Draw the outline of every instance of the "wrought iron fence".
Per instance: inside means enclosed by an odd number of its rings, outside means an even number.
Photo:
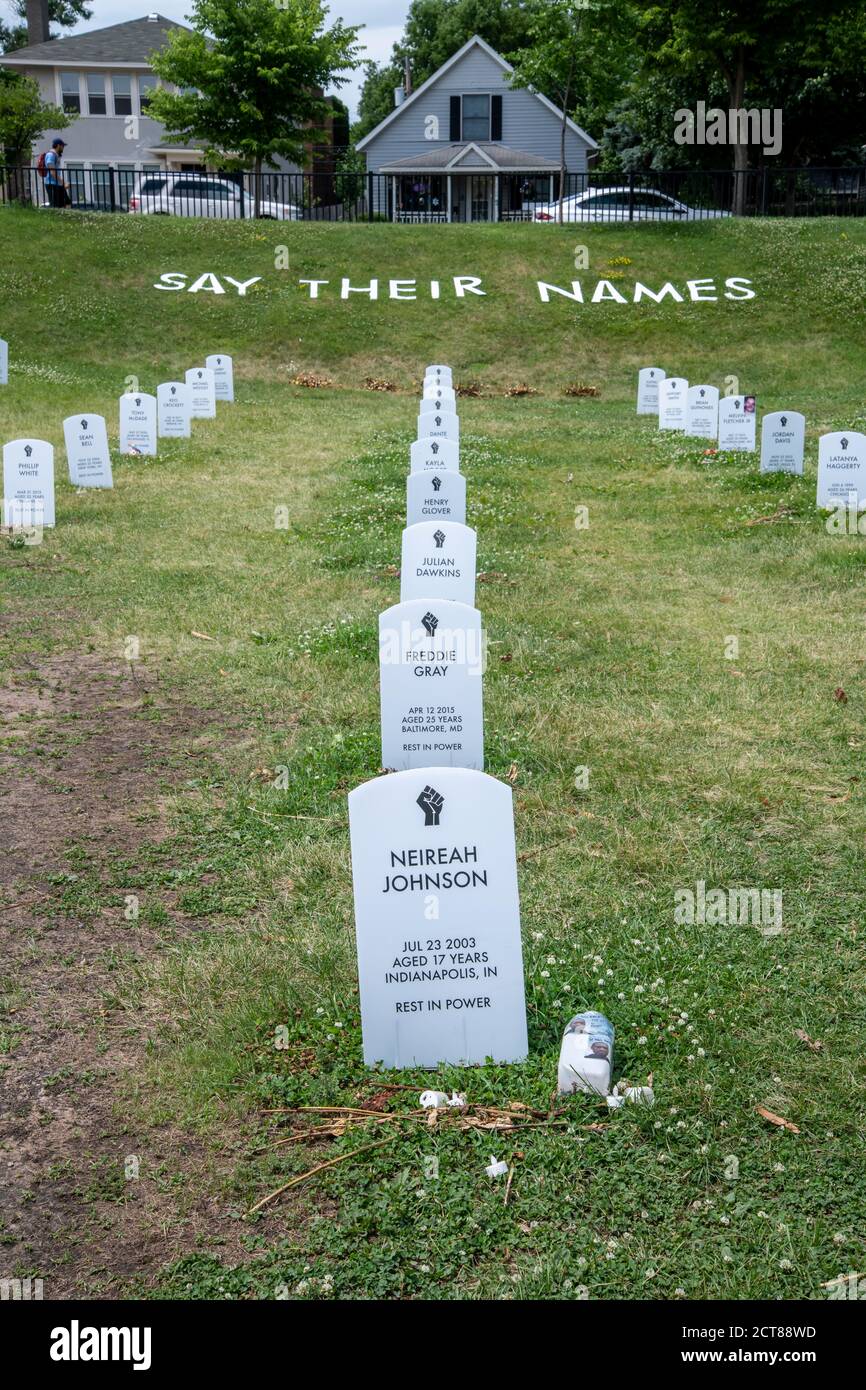
[[[566,174],[561,187],[558,173],[531,174],[485,173],[365,173],[360,171],[262,174],[95,167],[87,169],[69,164],[64,167],[67,194],[55,194],[33,166],[0,167],[0,203],[20,202],[38,207],[67,206],[84,211],[232,219],[261,218],[309,221],[390,221],[411,225],[451,222],[636,222],[708,220],[732,216],[794,217],[866,215],[866,167],[729,170],[670,170],[623,174],[595,172]]]

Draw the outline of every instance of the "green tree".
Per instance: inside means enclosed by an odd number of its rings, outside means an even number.
[[[150,60],[154,71],[177,92],[161,87],[152,97],[148,114],[165,125],[170,139],[203,141],[206,159],[217,159],[224,167],[242,169],[252,164],[255,174],[255,216],[259,216],[262,164],[273,165],[276,154],[303,164],[306,142],[320,136],[330,107],[322,92],[326,85],[341,85],[347,80],[341,74],[358,66],[357,28],[338,22],[326,28],[327,8],[319,0],[194,0],[191,30],[174,30],[165,48]]]
[[[548,0],[538,9],[530,33],[530,45],[514,56],[513,86],[542,90],[561,110],[560,135],[560,166],[558,220],[562,222],[567,167],[566,154],[566,138],[568,113],[574,103],[574,92],[578,68],[582,54],[582,27],[587,9],[582,0]]]
[[[786,70],[803,78],[802,68],[816,55],[828,21],[847,12],[855,23],[858,13],[862,24],[863,0],[731,0],[722,0],[709,7],[704,0],[634,0],[642,31],[644,59],[648,70],[658,69],[712,80],[717,73],[725,82],[728,109],[759,104],[761,88],[766,89],[769,69]],[[745,172],[749,165],[749,147],[738,125],[732,145],[735,186],[734,212],[743,211],[745,195]]]
[[[13,0],[11,7],[15,20],[10,24],[0,21],[0,51],[10,52],[28,45],[29,41],[26,19],[27,7],[26,0]],[[87,5],[85,0],[49,0],[48,9],[50,25],[62,29],[71,28],[81,21],[92,18],[92,11]]]

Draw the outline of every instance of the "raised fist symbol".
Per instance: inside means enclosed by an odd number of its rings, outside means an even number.
[[[432,638],[438,625],[438,620],[429,610],[422,619],[422,624],[428,635]]]
[[[442,480],[438,476],[434,476],[431,481],[434,492],[438,493],[441,488],[442,484]]]
[[[437,548],[441,548],[444,544],[446,538],[444,533],[439,529],[433,534],[433,539]]]
[[[438,826],[441,809],[444,803],[444,797],[428,784],[420,794],[416,803],[425,813],[425,827]]]

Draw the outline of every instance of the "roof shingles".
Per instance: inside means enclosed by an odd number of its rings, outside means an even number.
[[[153,21],[145,17],[77,35],[66,36],[16,50],[0,57],[0,61],[5,65],[49,64],[56,63],[106,64],[115,63],[147,66],[151,54],[164,47],[172,30],[188,27],[158,15]]]

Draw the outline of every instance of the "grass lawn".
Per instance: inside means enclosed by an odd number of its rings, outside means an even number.
[[[42,689],[43,673],[83,659],[129,678],[134,716],[155,738],[180,707],[189,717],[169,756],[123,778],[117,822],[141,827],[132,844],[93,835],[90,802],[57,833],[62,866],[15,876],[4,903],[27,900],[27,951],[0,984],[2,1067],[28,1056],[28,1000],[50,961],[52,1008],[79,988],[78,947],[64,967],[64,934],[97,944],[86,969],[99,985],[76,1030],[99,1056],[92,1070],[71,1065],[61,1084],[71,1110],[100,1087],[118,1127],[78,1136],[92,1176],[38,1165],[4,1217],[8,1272],[43,1276],[83,1293],[156,1297],[737,1299],[824,1298],[823,1282],[866,1267],[863,1185],[864,537],[830,535],[814,506],[818,434],[865,426],[866,224],[826,220],[613,228],[232,225],[1,211],[0,334],[10,341],[10,385],[0,389],[1,439],[42,436],[56,445],[57,527],[39,547],[0,542],[5,598],[4,689]],[[462,464],[482,575],[477,595],[491,645],[485,689],[487,771],[513,783],[531,1050],[524,1066],[444,1069],[435,1086],[464,1091],[473,1107],[520,1105],[512,1132],[421,1123],[412,1112],[430,1073],[370,1074],[361,1064],[346,793],[379,770],[377,614],[398,599],[399,547],[420,371],[437,360],[483,392],[461,402]],[[117,398],[130,376],[148,391],[216,351],[234,353],[236,401],[149,460],[114,456],[114,492],[76,492],[66,481],[62,418],[101,410],[117,443]],[[808,421],[805,478],[759,477],[756,455],[706,455],[704,442],[662,434],[634,412],[637,370],[646,363],[722,387],[731,375],[767,409],[802,409]],[[616,1026],[615,1077],[655,1084],[656,1106],[613,1111],[589,1096],[553,1103],[563,1024],[581,1008],[601,1008]],[[630,300],[633,283],[749,277],[755,299],[697,304],[539,302],[537,279],[567,286],[578,275],[586,290],[605,277]],[[699,883],[782,892],[782,927],[677,923],[674,894]],[[42,743],[43,708],[9,723],[2,752],[14,775],[50,782],[59,746]],[[300,1107],[358,1107],[403,1118],[359,1117],[330,1136],[277,1144],[324,1116],[265,1112]],[[263,278],[245,295],[156,291],[163,272]],[[417,302],[337,297],[340,277],[417,278]],[[147,1256],[100,1264],[87,1251],[120,1210]],[[59,1186],[64,1196],[49,1263],[27,1232],[31,1214]],[[252,1205],[300,1173],[387,1136],[389,1141],[325,1170],[249,1216]],[[451,276],[479,275],[487,297],[454,297]],[[491,1154],[514,1166],[509,1189],[484,1175]],[[167,1128],[182,1137],[172,1159],[156,1161]],[[17,1119],[38,1132],[38,1110],[22,1102]],[[331,382],[318,390],[291,384],[303,372]],[[565,396],[575,381],[599,388],[599,396]],[[574,270],[576,243],[588,246],[590,269]],[[314,302],[299,279],[329,280]]]

